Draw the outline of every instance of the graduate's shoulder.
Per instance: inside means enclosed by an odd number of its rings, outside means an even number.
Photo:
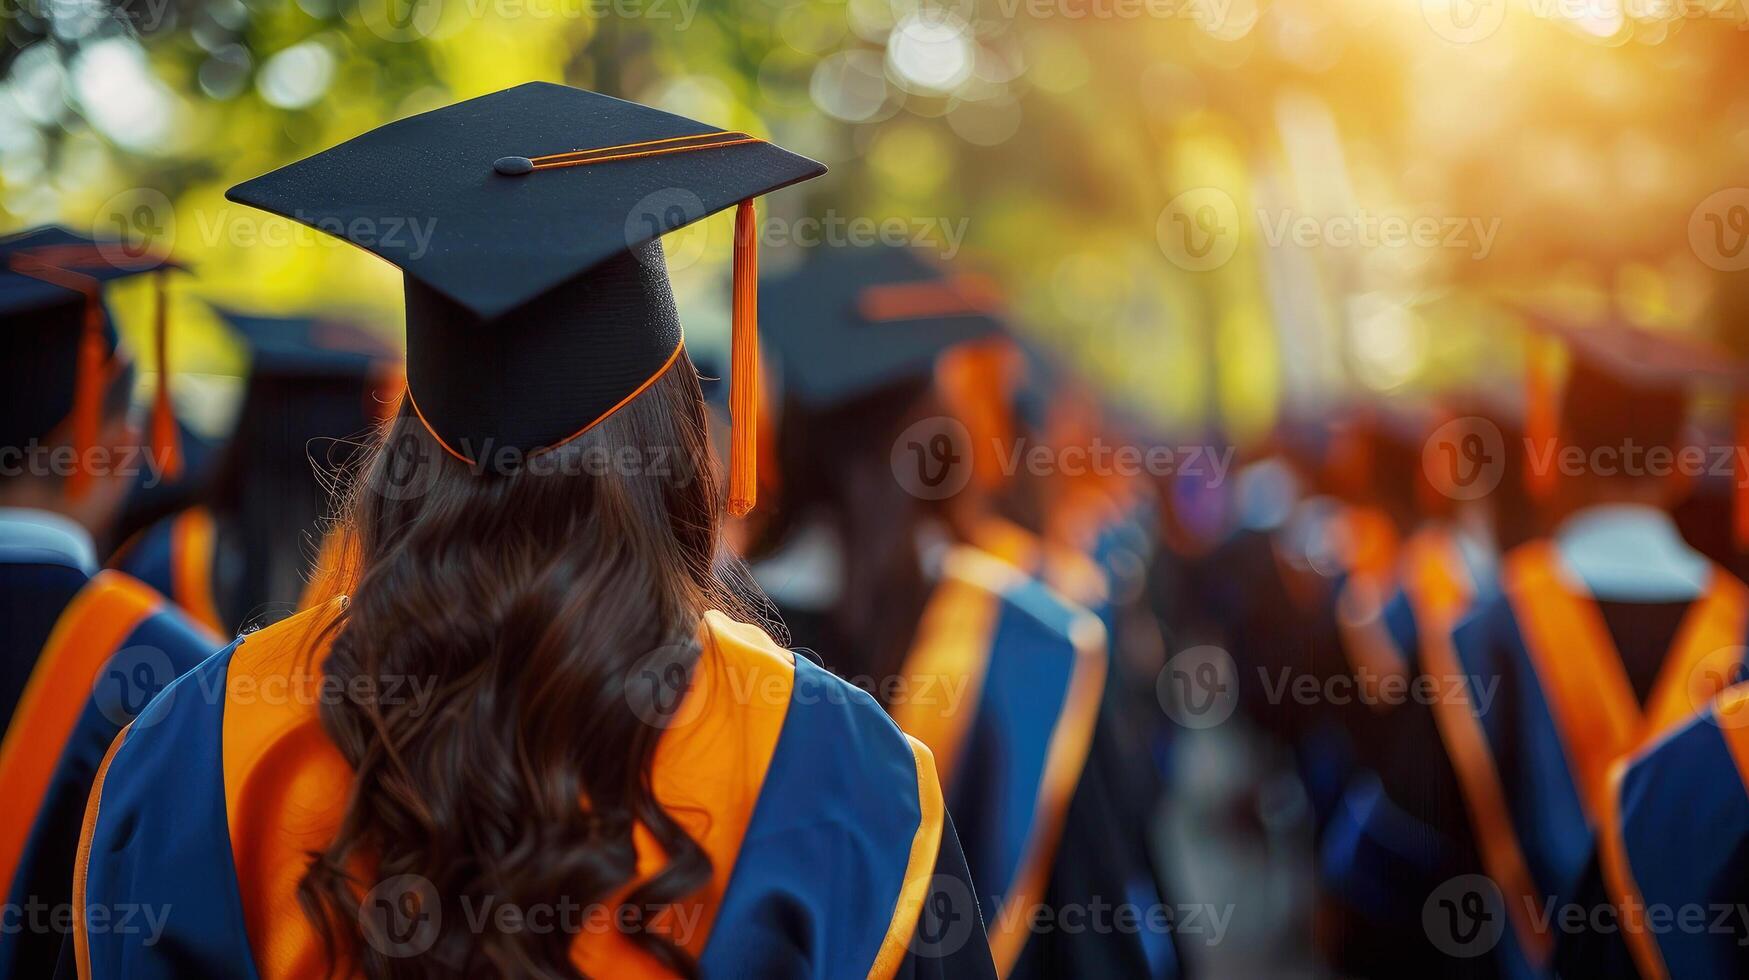
[[[810,657],[779,646],[761,627],[741,622],[715,610],[702,617],[700,662],[694,671],[694,689],[688,697],[705,702],[683,705],[679,713],[688,724],[702,712],[718,728],[747,730],[776,723],[783,730],[776,751],[819,755],[823,759],[838,755],[845,764],[856,764],[855,754],[908,758],[928,751],[907,736],[867,691],[825,669]],[[829,733],[849,740],[820,745],[812,740]],[[915,773],[904,773],[898,778],[914,784]]]
[[[125,641],[130,646],[143,646],[162,652],[178,675],[194,666],[227,644],[227,640],[196,618],[193,614],[144,581],[119,570],[105,569],[93,576],[74,600],[86,605],[81,614],[96,618],[110,616],[120,618],[131,614],[136,617]]]
[[[922,743],[908,736],[867,692],[775,642],[761,629],[710,611],[700,626],[704,641],[686,706],[657,750],[655,783],[664,802],[721,802],[713,821],[743,820],[734,792],[709,774],[743,774],[755,797],[736,836],[733,870],[718,923],[739,925],[712,939],[710,955],[754,962],[782,942],[761,932],[780,917],[857,908],[857,927],[845,933],[835,929],[830,945],[856,962],[869,961],[889,973],[904,953],[942,847],[945,807],[932,754]],[[697,773],[682,801],[662,792],[676,774]]]
[[[1009,640],[1027,639],[1057,646],[1070,655],[1103,654],[1107,639],[1104,627],[1097,615],[1021,569],[977,548],[962,546],[949,549],[942,562],[942,576],[966,585],[986,595],[995,602],[1001,615],[1001,627]]]
[[[173,760],[190,747],[185,744],[190,739],[221,741],[227,772],[244,772],[277,741],[298,730],[319,725],[320,684],[318,644],[344,601],[338,599],[237,638],[182,674],[159,694],[123,735],[130,765],[158,755]]]
[[[1749,681],[1729,687],[1717,694],[1693,717],[1656,738],[1623,763],[1623,787],[1626,791],[1642,780],[1688,780],[1695,784],[1716,781],[1726,772],[1738,772],[1745,789],[1749,789]]]
[[[150,586],[120,571],[103,570],[88,578],[59,612],[39,657],[25,701],[46,697],[68,706],[84,703],[90,694],[100,702],[106,716],[120,712],[130,718],[156,692],[225,645],[220,638]]]
[[[0,569],[15,574],[34,575],[81,583],[92,575],[96,570],[88,539],[82,540],[76,532],[56,521],[5,519],[10,510],[0,514]]]

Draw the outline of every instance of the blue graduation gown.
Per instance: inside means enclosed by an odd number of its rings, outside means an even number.
[[[686,904],[706,916],[704,933],[689,940],[706,976],[990,976],[990,955],[963,858],[944,811],[930,753],[901,732],[871,698],[804,658],[777,647],[758,629],[710,612],[701,625],[702,650],[685,695],[657,747],[651,775],[656,796],[711,856],[712,881]],[[351,772],[323,733],[312,699],[262,700],[253,692],[320,681],[300,665],[321,662],[308,639],[344,607],[338,599],[248,635],[167,689],[113,746],[88,804],[75,880],[76,933],[63,960],[85,977],[304,976],[332,965],[296,901],[295,888],[310,849],[332,838]],[[654,975],[653,962],[617,936],[581,933],[571,946],[575,964],[599,975]],[[99,919],[118,907],[162,910],[159,923],[124,930]]]
[[[0,816],[0,874],[10,907],[29,917],[24,929],[0,946],[0,977],[45,977],[54,967],[66,930],[74,852],[85,802],[101,759],[118,732],[165,686],[223,645],[218,639],[143,584],[113,570],[94,575],[57,617],[0,748],[0,776],[7,788],[9,803]]]
[[[1443,882],[1477,867],[1460,789],[1446,757],[1428,695],[1441,697],[1453,688],[1447,679],[1424,674],[1423,635],[1444,634],[1493,588],[1492,575],[1481,575],[1467,562],[1455,538],[1437,523],[1420,529],[1403,544],[1390,595],[1381,605],[1363,580],[1351,580],[1338,605],[1344,646],[1349,662],[1377,685],[1374,692],[1392,695],[1349,715],[1362,730],[1355,738],[1361,767],[1353,773],[1319,843],[1320,884],[1342,905],[1344,933],[1334,944],[1342,953],[1340,968],[1371,977],[1405,974],[1477,976],[1487,965],[1449,956],[1429,942],[1422,920],[1424,902]]]
[[[1612,774],[1609,803],[1597,832],[1597,852],[1591,875],[1577,902],[1586,912],[1587,929],[1562,934],[1556,962],[1562,975],[1635,980],[1725,980],[1749,975],[1749,819],[1749,685],[1738,685],[1719,695],[1705,711],[1639,755],[1618,765]]]
[[[1557,570],[1560,559],[1551,541],[1534,541],[1509,553],[1502,563],[1501,588],[1446,637],[1424,638],[1425,671],[1462,684],[1462,697],[1440,697],[1434,706],[1446,751],[1462,787],[1482,868],[1501,891],[1509,924],[1495,953],[1502,972],[1519,976],[1549,975],[1555,937],[1545,912],[1580,892],[1595,836],[1609,806],[1609,772],[1618,763],[1685,721],[1743,669],[1744,637],[1749,634],[1749,589],[1723,569],[1715,569],[1708,592],[1682,610],[1669,649],[1617,648],[1603,605],[1568,583]],[[1633,603],[1613,603],[1622,622],[1632,622]],[[1629,666],[1640,669],[1648,683],[1635,685]]]
[[[1094,975],[1167,976],[1177,973],[1176,954],[1142,839],[1143,828],[1129,811],[1120,772],[1112,767],[1116,738],[1103,711],[1108,664],[1105,630],[1097,617],[1010,565],[978,549],[961,546],[949,552],[900,676],[905,686],[890,699],[889,709],[902,727],[928,745],[938,758],[949,810],[964,835],[969,865],[987,918],[998,971],[1007,977],[1065,969]],[[1031,917],[1038,909],[1087,908],[1100,900],[1142,913],[1133,929],[1033,929]]]
[[[221,609],[219,598],[222,569],[219,562],[218,529],[214,515],[205,507],[193,507],[175,513],[143,528],[122,545],[110,559],[109,566],[130,574],[172,599],[199,623],[220,634],[232,632]]]
[[[0,512],[0,623],[5,626],[0,632],[0,731],[7,727],[37,659],[60,613],[96,571],[90,543],[82,530],[61,527],[64,521],[53,517],[40,521],[38,511]]]

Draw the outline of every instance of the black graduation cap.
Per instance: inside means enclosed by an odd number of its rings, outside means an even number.
[[[106,404],[126,397],[131,387],[131,363],[120,352],[118,336],[102,295],[106,283],[146,273],[160,273],[180,267],[158,252],[140,250],[120,241],[87,238],[60,226],[45,226],[0,239],[0,311],[7,318],[3,356],[12,380],[0,397],[0,440],[17,447],[45,437],[64,424],[71,426],[71,442],[81,463],[97,439]],[[153,443],[168,453],[164,466],[171,477],[182,469],[175,422],[169,406],[167,367],[167,299],[161,275],[156,307],[155,338],[160,367],[166,374],[159,386],[152,422]],[[69,480],[68,495],[77,500],[89,486],[90,474],[80,466]]]
[[[1653,332],[1614,319],[1589,326],[1542,317],[1533,318],[1527,377],[1526,438],[1532,452],[1557,438],[1588,451],[1602,446],[1621,447],[1629,440],[1644,448],[1681,446],[1693,393],[1709,388],[1741,397],[1749,390],[1749,369],[1727,351],[1707,341],[1670,332]],[[1738,404],[1736,536],[1740,547],[1749,547],[1749,473],[1742,472],[1742,445],[1749,432],[1749,417]],[[1535,345],[1545,337],[1558,342],[1569,352],[1569,366],[1557,408],[1547,360]],[[1553,471],[1532,469],[1532,493],[1545,497],[1551,488]]]
[[[250,365],[243,400],[228,438],[207,436],[178,422],[183,468],[181,479],[159,479],[156,473],[142,472],[118,521],[124,541],[128,533],[184,508],[216,499],[225,506],[238,507],[238,499],[276,481],[309,482],[311,454],[331,459],[340,451],[331,443],[356,435],[391,411],[398,402],[401,385],[399,349],[352,322],[322,316],[266,316],[215,306],[214,311],[248,352]]]
[[[730,132],[652,108],[561,85],[537,81],[391,123],[311,157],[230,189],[229,199],[291,218],[369,250],[403,269],[406,296],[408,394],[414,412],[452,454],[469,461],[503,445],[531,451],[554,448],[583,433],[643,390],[678,358],[682,337],[658,237],[736,204],[735,405],[751,415],[756,352],[754,287],[757,233],[750,199],[826,172],[824,166],[744,133]],[[738,417],[730,510],[750,506],[753,429]]]
[[[895,246],[817,247],[787,276],[769,279],[764,286],[772,308],[765,321],[768,346],[783,369],[784,389],[807,408],[830,408],[904,381],[929,376],[939,355],[955,346],[1002,332],[1001,304],[993,284],[979,277],[953,272],[913,249]]]
[[[252,378],[268,375],[297,378],[336,377],[364,378],[378,372],[386,365],[400,361],[400,352],[364,328],[347,320],[318,316],[268,316],[215,306],[218,315],[246,347],[250,357],[250,371]]]
[[[1614,320],[1586,326],[1541,317],[1531,323],[1535,334],[1559,342],[1569,353],[1569,366],[1554,417],[1559,431],[1586,450],[1601,445],[1619,446],[1629,439],[1642,446],[1672,446],[1681,440],[1693,392],[1710,386],[1733,391],[1744,384],[1744,369],[1726,352],[1704,341],[1671,333],[1657,333]],[[1549,424],[1553,386],[1544,378],[1533,377],[1526,413],[1546,430]],[[1537,356],[1533,354],[1533,369],[1546,366]]]

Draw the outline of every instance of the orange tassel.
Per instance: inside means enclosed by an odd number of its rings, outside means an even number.
[[[183,474],[183,462],[179,434],[170,397],[171,370],[167,352],[168,318],[168,295],[167,272],[161,269],[156,277],[154,340],[159,377],[151,423],[152,444],[162,454],[163,478],[175,480]]]
[[[1749,461],[1744,458],[1749,452],[1749,397],[1741,397],[1736,404],[1735,459],[1735,474],[1733,522],[1735,543],[1739,551],[1749,552]]]
[[[102,305],[96,289],[87,288],[77,365],[72,423],[73,447],[77,455],[77,462],[68,484],[69,499],[80,500],[90,490],[93,478],[87,466],[89,452],[98,441],[104,392],[106,352],[104,338]]]
[[[1528,458],[1525,473],[1526,489],[1535,500],[1546,501],[1554,490],[1556,473],[1552,465],[1539,465],[1551,462],[1558,434],[1558,410],[1553,372],[1547,349],[1539,336],[1532,334],[1526,337],[1525,364],[1526,395],[1525,426]]]
[[[730,395],[731,437],[730,483],[728,509],[731,516],[742,517],[751,511],[757,500],[758,441],[759,353],[757,331],[757,223],[753,201],[749,199],[738,204],[735,216]]]
[[[70,500],[81,500],[90,489],[94,478],[87,468],[89,451],[96,446],[100,433],[102,409],[109,377],[110,354],[105,345],[101,281],[78,270],[109,261],[100,250],[86,244],[37,248],[14,254],[9,263],[14,271],[83,295],[83,321],[77,354],[74,403],[68,422],[77,463],[66,488]],[[160,279],[159,310],[160,358],[162,354],[162,326],[165,316],[163,283]]]

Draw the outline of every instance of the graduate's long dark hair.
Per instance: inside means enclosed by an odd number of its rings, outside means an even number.
[[[324,679],[333,690],[406,689],[396,678],[435,683],[428,703],[391,704],[350,697],[322,705],[322,726],[356,773],[337,837],[315,857],[299,888],[305,912],[369,977],[577,976],[569,955],[575,931],[473,929],[481,908],[588,908],[626,889],[624,909],[656,909],[690,896],[710,878],[709,858],[652,796],[650,759],[661,732],[627,679],[691,668],[702,611],[716,607],[745,619],[744,606],[716,570],[721,505],[697,374],[684,355],[648,390],[581,437],[509,475],[455,459],[408,413],[397,418],[350,491],[343,528],[356,539],[349,603],[332,628]],[[441,907],[441,930],[429,950],[405,958],[386,955],[361,934],[359,911],[366,888],[403,874],[423,877]],[[667,937],[633,927],[627,937],[678,973],[697,973],[694,961]],[[643,824],[668,856],[659,873],[639,879],[632,830]]]

